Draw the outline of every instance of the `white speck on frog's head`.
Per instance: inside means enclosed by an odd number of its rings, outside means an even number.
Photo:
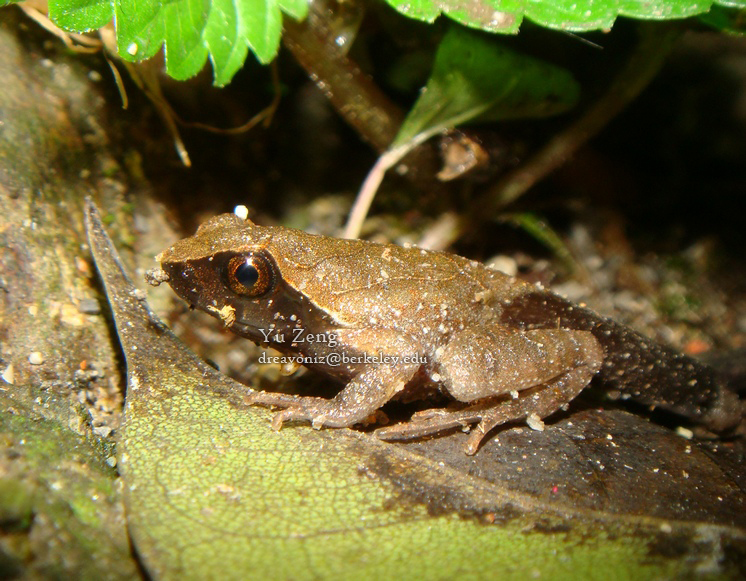
[[[244,205],[237,205],[234,209],[234,214],[245,221],[248,217],[248,212],[249,214],[248,208]]]

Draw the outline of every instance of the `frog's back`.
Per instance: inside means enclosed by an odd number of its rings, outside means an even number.
[[[344,240],[312,235],[297,230],[277,229],[268,248],[276,260],[283,280],[333,313],[339,321],[348,323],[392,321],[394,325],[416,319],[426,321],[430,317],[466,322],[475,317],[484,317],[484,309],[510,301],[526,285],[503,273],[490,269],[479,263],[451,254],[389,244],[381,244],[358,240]]]

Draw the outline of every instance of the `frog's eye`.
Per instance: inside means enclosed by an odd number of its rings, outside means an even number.
[[[271,259],[262,253],[250,253],[232,257],[228,264],[227,273],[228,283],[231,289],[237,294],[255,298],[265,294],[275,287],[275,270]]]

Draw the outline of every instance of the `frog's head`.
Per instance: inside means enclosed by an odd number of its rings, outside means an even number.
[[[259,226],[232,214],[225,214],[213,218],[201,225],[193,236],[179,241],[156,257],[167,274],[169,284],[177,294],[192,305],[219,318],[235,332],[256,341],[262,341],[268,331],[295,326],[302,297],[290,287],[283,278],[273,253],[272,242],[275,228]]]

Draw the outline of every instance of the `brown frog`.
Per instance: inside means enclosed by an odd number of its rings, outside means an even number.
[[[157,257],[174,291],[194,306],[217,316],[234,332],[293,356],[293,360],[347,383],[333,399],[255,392],[248,399],[253,403],[283,407],[272,424],[277,429],[288,420],[309,420],[314,427],[345,427],[367,421],[385,403],[425,385],[435,386],[461,403],[460,409],[435,409],[415,414],[410,421],[375,431],[383,440],[426,436],[453,427],[475,425],[465,451],[474,454],[485,434],[494,427],[514,419],[526,419],[533,428],[542,428],[542,419],[569,403],[597,374],[612,390],[667,409],[719,431],[735,425],[740,417],[738,397],[721,387],[711,369],[550,292],[467,259],[447,253],[319,236],[288,228],[259,226],[227,213],[205,222],[192,237],[179,241]]]

